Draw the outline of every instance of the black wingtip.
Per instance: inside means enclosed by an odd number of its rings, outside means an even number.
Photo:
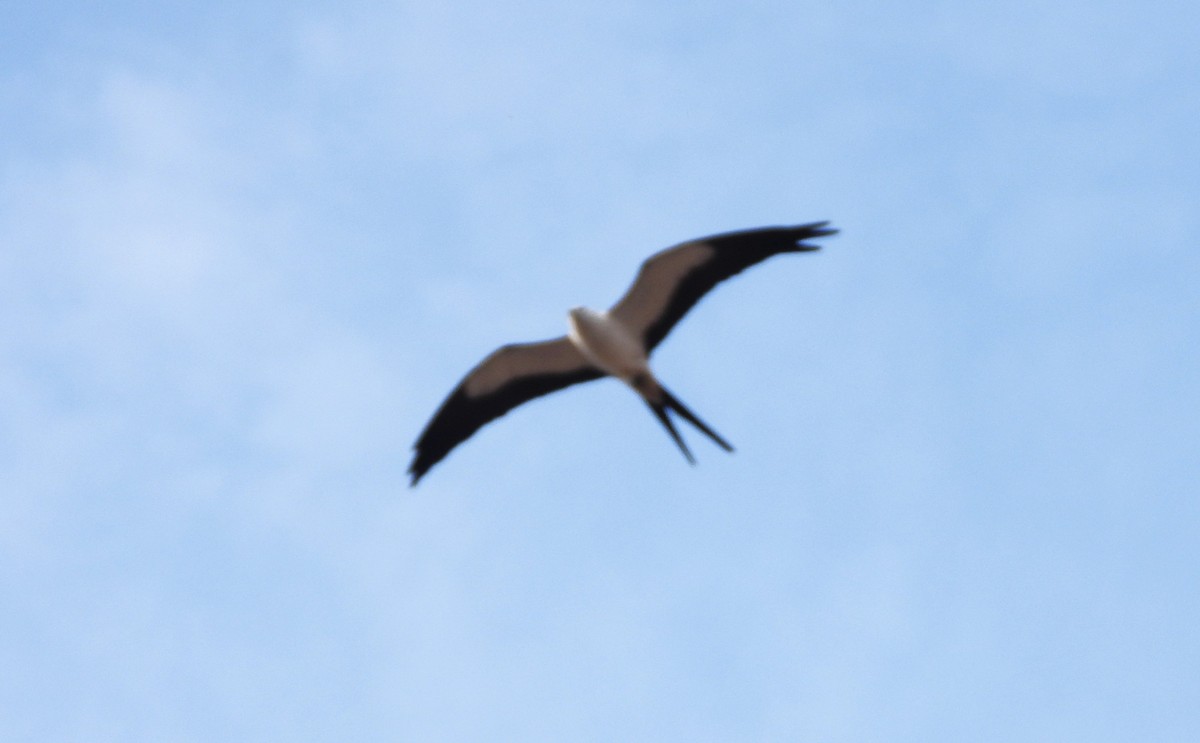
[[[804,224],[793,228],[793,230],[800,232],[804,232],[812,236],[824,236],[834,234],[840,231],[836,228],[826,227],[831,223],[830,219],[821,221]]]
[[[417,443],[413,447],[414,457],[407,470],[407,474],[411,477],[409,488],[415,488],[421,480],[437,462],[436,460],[432,462],[428,461],[428,457],[427,452],[423,452],[421,448]]]
[[[826,227],[831,223],[828,221],[821,221],[798,226],[792,229],[797,243],[795,247],[799,251],[817,251],[822,247],[805,243],[804,240],[826,237],[838,234],[840,230],[836,228]]]

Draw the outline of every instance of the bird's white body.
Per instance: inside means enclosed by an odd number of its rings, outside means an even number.
[[[602,313],[587,308],[579,307],[568,311],[568,338],[589,362],[605,372],[637,388],[634,380],[640,381],[650,377],[647,354],[643,343],[617,319],[606,312]]]

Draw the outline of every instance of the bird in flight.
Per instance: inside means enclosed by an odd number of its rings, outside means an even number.
[[[648,257],[627,293],[605,313],[579,307],[569,310],[567,335],[550,340],[501,346],[471,370],[440,406],[413,446],[415,454],[409,469],[412,487],[454,448],[481,427],[523,403],[573,385],[612,375],[627,384],[643,399],[688,460],[694,464],[694,458],[668,414],[677,413],[728,452],[734,448],[672,395],[650,371],[648,356],[680,320],[704,296],[719,283],[772,256],[820,249],[803,241],[833,235],[838,231],[820,222],[791,227],[773,227],[725,233],[685,242]]]

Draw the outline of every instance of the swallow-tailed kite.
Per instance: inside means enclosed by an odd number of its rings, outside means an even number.
[[[836,234],[826,221],[792,227],[765,228],[721,234],[686,242],[659,252],[646,260],[625,296],[605,313],[579,307],[568,311],[568,335],[543,342],[504,345],[487,357],[460,382],[434,415],[414,445],[415,455],[409,470],[413,486],[441,459],[485,424],[532,399],[576,384],[610,376],[622,380],[641,396],[691,464],[695,461],[668,414],[669,410],[679,414],[728,452],[734,449],[662,386],[649,369],[648,357],[681,318],[716,284],[776,254],[818,250],[804,240]]]

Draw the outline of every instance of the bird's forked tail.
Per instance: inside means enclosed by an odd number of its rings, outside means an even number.
[[[695,460],[683,439],[677,430],[668,414],[672,411],[678,414],[701,431],[727,452],[732,452],[734,448],[718,434],[702,421],[665,388],[659,384],[657,389],[661,394],[661,400],[657,402],[646,399],[648,405],[680,449],[689,463],[695,464]]]

